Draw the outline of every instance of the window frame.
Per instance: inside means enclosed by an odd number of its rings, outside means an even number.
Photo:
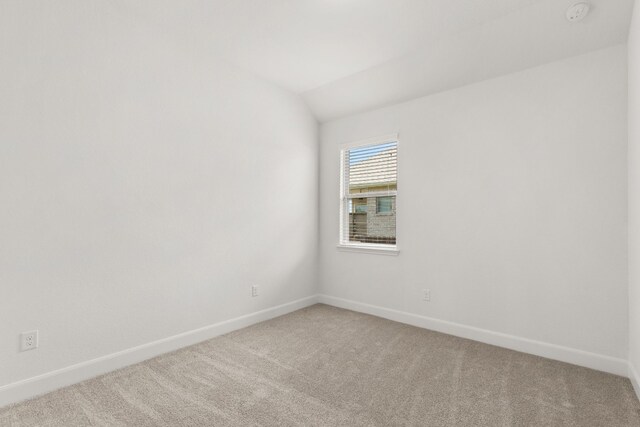
[[[400,162],[399,158],[400,144],[399,136],[397,133],[344,143],[339,146],[340,164],[339,219],[338,242],[337,249],[343,251],[367,253],[386,255],[399,255],[399,250],[398,242],[399,240],[399,224],[397,212],[398,210],[398,183],[400,175]],[[392,196],[395,196],[396,234],[396,241],[395,245],[382,243],[356,243],[348,241],[348,214],[349,210],[348,183],[346,179],[345,151],[348,150],[365,146],[382,144],[396,142],[396,190]],[[388,191],[383,194],[373,192],[368,194],[368,197],[389,196]],[[345,239],[345,230],[347,234]]]

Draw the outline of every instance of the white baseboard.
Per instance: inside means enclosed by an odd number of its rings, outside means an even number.
[[[316,295],[256,312],[187,332],[80,363],[0,387],[0,407],[21,401],[88,379],[149,359],[162,354],[204,341],[229,332],[249,326],[253,324],[286,314],[317,303]]]
[[[533,340],[387,308],[372,305],[326,295],[318,295],[305,298],[218,323],[77,364],[0,387],[0,407],[21,401],[152,358],[156,356],[204,341],[229,332],[301,309],[319,302],[325,304],[368,314],[407,324],[522,352],[536,355],[618,375],[629,377],[638,396],[640,399],[640,377],[634,367],[626,360]]]
[[[631,362],[629,362],[629,367],[628,376],[632,384],[635,391],[636,395],[640,401],[640,377],[638,373]]]
[[[589,368],[627,377],[629,370],[627,360],[534,340],[437,319],[415,314],[325,295],[318,295],[318,301],[325,304],[368,314],[407,324],[489,344]]]

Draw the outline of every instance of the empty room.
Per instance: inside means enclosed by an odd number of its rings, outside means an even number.
[[[62,426],[640,426],[640,0],[0,0],[0,427]]]

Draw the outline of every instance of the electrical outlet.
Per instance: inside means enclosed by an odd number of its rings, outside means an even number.
[[[431,299],[431,293],[430,289],[423,289],[423,301],[430,301]]]
[[[20,350],[25,351],[35,349],[38,347],[38,330],[31,331],[20,333]]]
[[[252,295],[252,297],[257,297],[259,294],[259,289],[258,285],[252,285],[251,289]]]

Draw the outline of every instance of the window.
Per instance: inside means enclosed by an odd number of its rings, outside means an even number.
[[[396,250],[397,153],[399,148],[396,135],[347,145],[341,150],[341,170],[340,247],[363,248],[378,250]]]
[[[367,199],[365,198],[360,198],[356,199],[352,199],[352,200],[354,204],[354,212],[357,213],[366,213],[367,211]]]
[[[376,197],[376,213],[381,214],[392,214],[393,208],[393,197],[389,196],[382,197]]]

